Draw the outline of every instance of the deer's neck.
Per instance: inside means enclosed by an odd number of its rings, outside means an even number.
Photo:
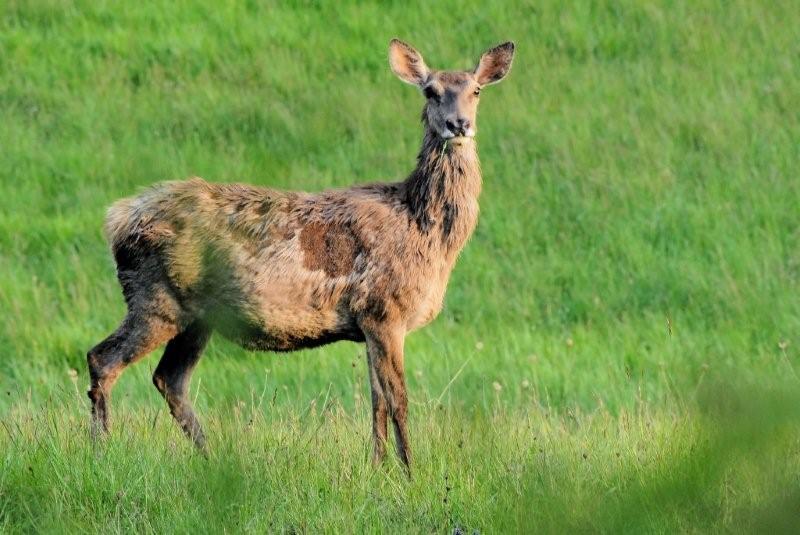
[[[431,238],[431,242],[443,247],[448,256],[458,253],[475,228],[478,214],[478,199],[481,188],[481,172],[474,139],[467,139],[458,144],[451,141],[445,142],[427,127],[415,169],[406,181],[406,194],[412,217],[416,221],[419,231]]]

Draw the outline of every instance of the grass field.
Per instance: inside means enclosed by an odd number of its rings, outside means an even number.
[[[291,532],[791,532],[800,522],[800,14],[795,1],[529,2],[392,3],[234,2],[130,3],[7,0],[0,7],[0,531]],[[469,68],[488,46],[513,38],[519,46],[510,77],[483,93],[478,140],[484,175],[480,224],[453,273],[444,310],[436,323],[409,337],[405,348],[416,472],[409,482],[394,459],[378,471],[369,465],[369,392],[363,346],[344,343],[291,355],[253,354],[214,337],[193,379],[192,394],[212,445],[209,460],[192,453],[150,382],[156,355],[127,370],[114,391],[114,433],[95,448],[88,441],[86,350],[114,329],[125,310],[101,228],[105,207],[155,181],[191,176],[309,190],[402,178],[412,169],[421,134],[419,93],[394,78],[387,65],[387,41],[396,35],[416,45],[434,68]]]

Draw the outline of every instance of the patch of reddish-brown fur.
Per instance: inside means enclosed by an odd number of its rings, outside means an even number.
[[[324,224],[317,222],[312,222],[304,226],[300,234],[300,243],[304,256],[304,266],[310,270],[322,270],[331,277],[340,277],[349,274],[353,268],[355,257],[358,252],[358,243],[351,229],[346,225],[334,223]]]

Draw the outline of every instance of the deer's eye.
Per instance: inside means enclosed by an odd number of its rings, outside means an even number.
[[[480,95],[481,88],[480,90],[480,88],[476,88],[473,93],[476,97]]]
[[[441,95],[431,86],[427,86],[424,90],[424,94],[426,98],[431,99],[437,102],[439,102],[441,98]]]

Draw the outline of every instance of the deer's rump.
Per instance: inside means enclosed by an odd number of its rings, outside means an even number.
[[[157,292],[172,300],[185,325],[200,319],[227,338],[251,349],[285,351],[316,346],[342,339],[361,340],[362,336],[348,307],[353,285],[352,268],[356,259],[346,257],[349,238],[339,232],[337,255],[333,262],[326,262],[327,269],[308,263],[321,260],[303,250],[316,240],[325,242],[324,230],[297,220],[294,215],[300,195],[238,185],[214,185],[196,180],[160,184],[136,197],[120,200],[109,209],[104,229],[118,265],[118,275],[129,307],[152,301],[152,293]]]

